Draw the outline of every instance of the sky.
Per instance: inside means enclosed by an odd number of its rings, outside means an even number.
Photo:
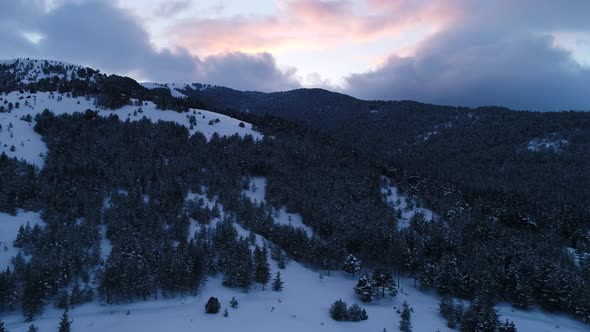
[[[127,75],[141,81],[176,82],[198,82],[229,86],[241,90],[280,91],[303,87],[318,87],[349,94],[358,98],[386,100],[414,100],[427,103],[474,107],[495,105],[524,110],[546,111],[561,110],[590,110],[590,0],[435,0],[52,0],[14,0],[0,2],[0,58],[28,57],[60,60],[97,68],[104,72]]]

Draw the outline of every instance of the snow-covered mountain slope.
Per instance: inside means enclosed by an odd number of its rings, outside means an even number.
[[[158,83],[148,82],[144,82],[140,84],[147,89],[166,88],[170,90],[172,96],[178,98],[186,98],[186,95],[185,95],[178,90],[180,90],[190,85],[186,84],[174,83]]]
[[[262,134],[252,129],[252,125],[224,115],[204,110],[192,109],[186,113],[158,110],[153,102],[146,102],[142,105],[128,105],[116,110],[104,110],[96,107],[94,98],[72,97],[64,94],[49,92],[38,92],[34,93],[14,91],[7,94],[0,94],[0,105],[9,111],[0,113],[0,153],[4,152],[10,157],[16,157],[41,167],[43,166],[43,158],[47,151],[46,147],[39,134],[34,131],[35,116],[47,109],[57,114],[83,112],[88,109],[97,111],[101,116],[108,116],[112,114],[117,114],[121,120],[137,121],[145,117],[155,122],[162,120],[178,123],[189,128],[190,133],[202,132],[208,140],[216,133],[222,136],[241,135],[252,135],[254,139],[262,139]],[[191,116],[196,121],[191,126]]]
[[[197,295],[115,305],[93,303],[71,308],[69,313],[73,321],[73,330],[90,332],[99,331],[157,331],[168,330],[181,332],[198,330],[209,331],[252,331],[269,332],[322,331],[329,332],[352,331],[398,331],[400,316],[398,310],[406,300],[413,309],[412,320],[413,331],[430,331],[451,332],[438,311],[439,296],[431,292],[423,292],[416,288],[414,280],[402,277],[398,296],[363,304],[353,292],[357,279],[343,272],[312,270],[295,261],[290,261],[285,269],[279,270],[276,262],[271,260],[271,270],[273,275],[280,270],[285,289],[279,292],[273,292],[269,286],[264,289],[258,285],[247,291],[223,287],[221,276],[210,278]],[[501,304],[496,307],[502,319],[512,319],[520,332],[553,331],[570,332],[587,330],[587,326],[564,315],[550,314],[535,310],[529,311],[516,310],[505,304]],[[360,303],[367,311],[369,320],[360,322],[338,322],[331,319],[329,313],[330,304],[340,298],[349,304]],[[49,305],[44,313],[32,322],[43,331],[57,329],[62,311]],[[0,223],[0,234],[7,234],[6,238],[15,237],[18,226],[29,220],[34,221],[38,215],[20,211],[16,217],[7,217],[11,223]],[[25,322],[20,312],[1,316],[10,331],[25,332],[31,323]],[[218,297],[223,307],[218,315],[205,314],[204,305],[211,296]],[[198,200],[202,197],[210,207],[217,203],[217,198],[207,199],[206,195],[190,193],[186,200]],[[256,197],[262,200],[266,196],[261,178],[254,178],[257,184]],[[207,227],[213,227],[222,220],[225,214],[223,206],[219,203],[220,215]],[[237,223],[233,223],[240,236],[247,237],[249,232]],[[203,226],[191,219],[190,233],[194,234]],[[264,238],[256,233],[256,244],[270,243]],[[234,297],[239,301],[239,308],[231,308],[229,302]],[[104,240],[102,250],[109,250],[110,244]],[[224,309],[228,310],[228,318],[221,315]]]
[[[15,59],[13,60],[0,60],[0,65],[9,66],[8,72],[16,75],[16,81],[24,84],[33,83],[45,78],[51,79],[56,76],[62,79],[82,78],[78,74],[80,70],[86,70],[86,68],[81,66],[60,61],[36,59]],[[93,73],[87,78],[92,81],[94,80],[93,75],[99,72],[91,71]],[[83,78],[81,79],[86,79],[86,71]]]

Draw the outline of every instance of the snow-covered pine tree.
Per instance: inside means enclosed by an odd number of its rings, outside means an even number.
[[[84,293],[79,284],[76,282],[73,287],[71,293],[69,302],[72,307],[81,303],[82,303]]]
[[[261,250],[257,245],[254,251],[254,276],[255,282],[260,283],[264,289],[270,280],[271,275],[270,272],[270,266],[268,260],[268,251],[265,245]]]
[[[361,265],[362,261],[350,253],[346,258],[344,262],[343,269],[354,276],[361,269]]]
[[[439,304],[439,312],[444,319],[447,320],[447,326],[450,328],[454,328],[457,326],[456,325],[453,318],[454,317],[453,312],[454,306],[454,302],[453,300],[450,296],[446,295],[444,295]]]
[[[355,303],[356,304],[351,305],[348,310],[348,317],[350,321],[359,321],[363,320],[363,311],[364,309],[359,306],[359,305]]]
[[[272,287],[273,291],[277,291],[277,292],[282,290],[284,282],[281,279],[281,274],[278,270],[273,281],[273,283]]]
[[[39,330],[37,326],[33,324],[31,324],[28,328],[28,332],[39,332]]]
[[[330,310],[330,314],[333,319],[337,321],[344,321],[349,319],[348,315],[348,313],[349,315],[347,303],[340,299],[336,301],[331,305]]]
[[[400,331],[405,332],[411,332],[412,330],[411,317],[412,312],[413,312],[412,308],[410,308],[408,304],[405,300],[403,304],[403,309],[401,314],[400,327]]]
[[[66,310],[68,309],[69,297],[68,291],[64,289],[59,292],[56,299],[55,306],[60,309],[64,309]]]
[[[496,331],[500,325],[497,313],[491,302],[482,300],[477,296],[466,311],[461,320],[461,331]]]
[[[70,320],[69,317],[67,310],[62,314],[61,319],[59,325],[59,332],[70,332],[71,328],[71,325],[73,321]]]
[[[238,308],[239,303],[237,299],[234,297],[233,296],[229,303],[232,308]]]
[[[515,325],[513,321],[509,321],[507,318],[506,321],[504,323],[500,324],[500,326],[498,330],[498,332],[517,332],[516,326]]]
[[[360,277],[357,284],[354,288],[355,293],[360,297],[361,301],[366,302],[370,302],[373,300],[375,289],[372,279],[366,274]]]
[[[373,285],[377,292],[381,294],[381,297],[385,297],[386,294],[392,296],[397,295],[397,288],[391,272],[387,269],[382,268],[378,268],[373,271],[372,278]]]

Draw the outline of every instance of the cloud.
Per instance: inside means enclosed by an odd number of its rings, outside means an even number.
[[[227,83],[230,87],[247,88],[239,81],[248,82],[247,89],[267,91],[295,86],[292,70],[283,71],[279,69],[273,56],[269,54],[259,54],[231,53],[207,57],[202,59],[183,48],[157,50],[150,42],[150,37],[134,16],[129,12],[103,1],[64,1],[50,11],[38,10],[28,0],[23,0],[15,6],[7,6],[7,11],[0,15],[3,20],[0,24],[0,41],[5,45],[0,52],[3,57],[27,56],[57,59],[92,66],[107,72],[121,73],[148,80],[167,82],[182,82]],[[22,36],[23,31],[41,32],[43,37],[38,44],[32,43]],[[231,79],[223,79],[224,70],[221,65],[232,69],[224,73],[238,72],[239,76],[233,75]]]
[[[439,32],[422,41],[415,49],[412,56],[402,57],[393,54],[375,70],[349,75],[346,79],[346,86],[344,91],[358,97],[370,99],[411,99],[431,103],[469,106],[498,105],[521,109],[548,111],[568,109],[590,110],[590,68],[584,67],[574,60],[570,51],[556,47],[556,42],[550,32],[557,28],[567,31],[588,31],[589,26],[582,9],[589,6],[587,2],[578,2],[579,6],[563,6],[540,1],[525,1],[511,6],[506,1],[488,2],[478,6],[463,4],[464,11],[460,17]],[[567,22],[560,26],[555,14]]]
[[[290,69],[285,72],[278,69],[273,56],[268,53],[260,53],[253,55],[237,52],[223,54],[206,57],[200,64],[199,69],[199,76],[205,78],[212,84],[228,86],[242,90],[248,90],[273,91],[294,89],[300,87],[300,83],[296,80],[296,69]]]
[[[426,23],[431,26],[437,26],[449,20],[456,11],[451,7],[438,6],[437,2],[421,1],[406,1],[396,6],[374,3],[359,9],[358,2],[343,0],[289,0],[277,2],[277,10],[274,14],[258,15],[239,15],[213,18],[207,17],[197,17],[184,20],[169,27],[167,34],[172,44],[184,45],[194,53],[203,54],[211,54],[241,50],[256,52],[293,50],[298,52],[308,50],[315,50],[336,47],[345,43],[352,43],[373,40],[384,35],[400,35],[412,28]]]
[[[180,1],[167,1],[160,4],[154,13],[155,16],[162,17],[171,17],[176,15],[190,8],[192,4],[190,0],[182,0]]]

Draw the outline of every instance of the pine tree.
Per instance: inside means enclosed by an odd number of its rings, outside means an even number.
[[[393,296],[397,295],[397,290],[395,282],[392,274],[389,270],[382,268],[378,268],[374,270],[372,277],[373,286],[381,293],[381,297],[385,297],[386,294]]]
[[[69,332],[71,328],[71,323],[73,322],[69,320],[68,312],[66,310],[62,315],[59,326],[59,332]]]
[[[82,303],[84,293],[80,287],[80,285],[76,282],[73,287],[71,292],[70,299],[70,304],[72,307],[81,303]]]
[[[374,287],[371,278],[370,279],[368,275],[362,275],[359,279],[356,286],[354,288],[355,293],[360,296],[362,302],[370,302],[373,300],[374,294]]]
[[[497,331],[500,325],[497,313],[490,301],[482,300],[480,298],[476,297],[466,311],[461,320],[461,331],[465,332],[470,331],[492,332]]]
[[[236,298],[234,297],[232,297],[232,298],[229,303],[230,303],[231,307],[234,308],[238,308],[239,303],[238,302]]]
[[[271,258],[277,262],[277,265],[279,269],[285,269],[286,267],[286,258],[281,249],[278,245],[273,245],[271,249]]]
[[[509,321],[507,318],[506,321],[500,325],[498,332],[517,332],[517,330],[513,321]]]
[[[361,321],[368,320],[368,315],[365,309],[363,308],[361,312]]]
[[[39,332],[39,331],[38,327],[33,324],[31,324],[28,328],[28,332]]]
[[[354,255],[350,254],[346,257],[344,264],[343,269],[354,276],[359,270],[360,272],[361,264],[361,260],[357,258]]]
[[[64,309],[66,310],[68,309],[69,297],[68,291],[64,289],[65,290],[60,291],[60,292],[57,296],[55,306],[60,309]]]
[[[224,308],[224,312],[223,315],[224,317],[228,317],[229,315],[227,308]]]
[[[254,251],[254,264],[255,274],[254,278],[256,282],[261,284],[264,290],[265,286],[267,285],[269,281],[271,276],[270,271],[270,266],[268,260],[268,252],[266,246],[261,249],[257,246]]]
[[[447,326],[452,329],[456,328],[458,323],[457,318],[455,311],[455,304],[453,300],[449,295],[445,295],[439,304],[439,311],[441,315],[447,320]]]
[[[7,332],[7,331],[4,325],[4,322],[0,320],[0,332]]]
[[[221,307],[221,305],[218,299],[214,297],[210,297],[208,301],[205,306],[206,312],[208,314],[217,314],[219,311]]]
[[[273,283],[272,287],[273,291],[280,291],[283,289],[283,285],[284,283],[281,279],[281,275],[280,271],[277,271],[277,272],[274,279],[273,278]]]
[[[405,332],[411,332],[412,330],[411,318],[411,314],[413,310],[409,307],[408,303],[404,301],[403,305],[403,309],[401,314],[400,327],[400,331]]]
[[[348,308],[347,303],[340,299],[333,303],[331,307],[330,308],[330,314],[333,319],[337,321],[343,321],[348,320]]]
[[[357,304],[353,304],[348,310],[348,317],[350,321],[360,321],[364,319],[363,313],[364,309],[363,309]],[[366,312],[365,310],[365,314],[366,316]]]

